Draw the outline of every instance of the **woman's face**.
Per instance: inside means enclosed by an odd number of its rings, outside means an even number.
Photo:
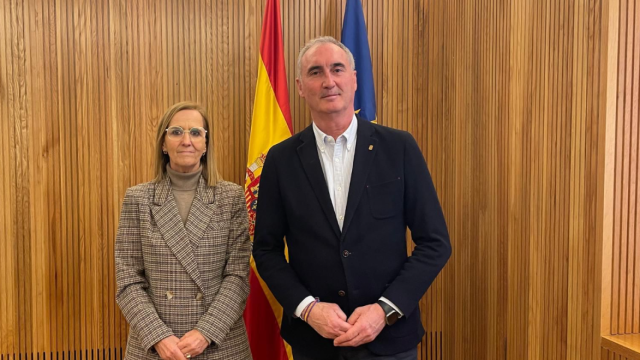
[[[165,135],[163,146],[163,151],[169,155],[171,169],[183,173],[188,173],[196,171],[200,165],[200,160],[206,150],[206,135],[204,131],[204,120],[200,113],[196,110],[183,110],[176,113],[169,125]]]

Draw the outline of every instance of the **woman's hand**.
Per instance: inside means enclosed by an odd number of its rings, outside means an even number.
[[[155,349],[163,360],[186,360],[185,356],[178,346],[180,339],[172,335],[160,341],[154,345]]]
[[[194,329],[186,333],[178,342],[177,346],[184,355],[189,354],[191,358],[195,357],[203,352],[209,344],[205,338],[199,331]]]

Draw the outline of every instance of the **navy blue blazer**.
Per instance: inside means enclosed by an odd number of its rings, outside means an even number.
[[[332,341],[322,337],[303,321],[293,316],[296,308],[306,296],[320,297],[320,301],[335,303],[349,316],[357,307],[374,303],[382,296],[394,303],[406,315],[391,326],[386,326],[374,341],[367,345],[370,351],[382,355],[396,354],[416,347],[424,334],[418,303],[449,258],[451,250],[446,223],[424,158],[413,137],[408,133],[358,119],[356,150],[343,227],[340,231],[323,173],[312,126],[272,147],[267,156],[261,176],[253,251],[258,271],[284,310],[280,334],[292,347],[311,356],[329,358],[338,355]],[[407,257],[406,234],[407,226],[416,246],[411,256]],[[289,261],[284,257],[285,239],[288,247]]]

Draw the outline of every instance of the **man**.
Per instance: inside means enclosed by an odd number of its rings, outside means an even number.
[[[301,132],[273,147],[268,153],[261,178],[253,254],[260,274],[284,310],[281,328],[282,337],[292,346],[294,360],[318,359],[417,359],[417,345],[424,334],[418,306],[419,301],[448,259],[451,251],[445,220],[424,159],[413,137],[408,133],[359,120],[354,112],[354,96],[357,86],[353,56],[345,46],[331,37],[321,37],[311,41],[300,51],[297,69],[297,90],[308,106],[314,123]],[[407,226],[417,247],[407,258],[406,237]],[[285,238],[288,249],[288,262],[285,256]]]

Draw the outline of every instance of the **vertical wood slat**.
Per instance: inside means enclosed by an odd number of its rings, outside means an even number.
[[[617,286],[613,278],[615,271],[613,271],[614,246],[613,242],[614,230],[614,216],[616,212],[613,206],[617,180],[615,176],[616,162],[616,126],[618,66],[619,49],[618,45],[621,1],[612,1],[609,6],[607,19],[608,37],[607,41],[608,49],[606,53],[607,72],[606,81],[606,104],[605,141],[603,176],[603,195],[602,200],[603,218],[601,231],[603,240],[601,266],[602,270],[600,330],[601,334],[611,334],[612,322],[612,309],[614,302],[612,295]]]
[[[637,240],[639,237],[638,220],[640,217],[640,209],[637,208],[640,201],[636,198],[636,208],[634,212],[635,216],[632,220],[636,226],[634,237],[634,242],[635,246],[631,249],[629,256],[633,264],[633,268],[630,275],[633,280],[629,285],[629,293],[633,295],[628,298],[630,316],[628,318],[627,332],[632,333],[640,333],[640,244]],[[635,193],[636,197],[640,197],[638,186],[638,172],[640,172],[640,154],[638,154],[640,146],[640,139],[638,139],[640,131],[640,115],[639,111],[640,103],[640,4],[636,3],[635,13],[634,48],[634,65],[633,82],[632,99],[633,103],[632,108],[632,117],[634,120],[635,134],[637,141],[635,150],[637,155],[635,159],[634,169],[635,173]]]
[[[14,257],[11,248],[15,240],[13,221],[14,209],[14,200],[11,194],[11,184],[15,181],[12,175],[13,163],[11,149],[13,149],[10,138],[13,131],[3,131],[0,135],[0,167],[8,169],[9,176],[3,175],[0,196],[3,205],[0,211],[0,223],[4,240],[0,244],[1,254],[12,254],[0,262],[0,274],[2,281],[13,289],[17,288],[12,274]],[[0,336],[7,341],[0,354],[15,352],[15,341],[13,325],[15,321],[15,312],[13,308],[13,295],[0,302],[0,312],[5,320],[0,323]],[[2,86],[0,86],[0,116],[6,119],[12,118],[9,106],[12,99],[11,95],[12,87],[7,85],[11,75],[11,65],[9,61],[1,61],[0,66],[0,79]],[[13,37],[12,27],[6,26],[0,27],[0,56],[5,59],[11,58],[10,41]],[[11,16],[7,2],[0,2],[0,18],[4,24],[8,24]],[[10,124],[11,129],[14,124]]]
[[[594,227],[600,215],[595,211],[601,135],[597,131],[603,109],[597,107],[603,35],[601,16],[606,2],[595,0],[530,2],[497,0],[408,0],[395,3],[382,0],[362,1],[371,45],[379,124],[411,131],[426,156],[451,230],[455,255],[420,303],[427,332],[419,351],[421,359],[538,359],[590,359],[597,304],[593,281],[599,241]],[[175,1],[73,0],[0,3],[0,56],[8,61],[0,63],[0,116],[10,120],[10,129],[0,137],[0,166],[9,170],[0,182],[0,198],[6,205],[0,213],[0,281],[3,288],[17,289],[0,303],[0,356],[75,352],[80,357],[100,357],[100,348],[113,350],[108,357],[121,358],[128,330],[114,302],[113,244],[121,200],[126,187],[152,178],[151,157],[157,119],[170,104],[189,98],[204,103],[214,122],[213,137],[223,177],[242,184],[256,77],[263,1]],[[281,0],[283,32],[294,131],[300,131],[310,123],[308,110],[295,89],[295,68],[298,49],[310,38],[324,34],[339,37],[346,0]],[[628,271],[611,274],[625,281],[624,309],[638,309],[638,274]],[[616,315],[622,329],[638,329],[638,310]],[[635,264],[639,247],[618,255],[617,264]],[[627,175],[626,186],[638,181],[635,170],[614,170]],[[631,189],[625,197],[627,206],[637,206]],[[640,20],[624,22],[633,35]],[[628,212],[627,224],[639,214]],[[637,133],[626,144],[638,144]],[[624,234],[638,233],[633,224]],[[630,97],[637,100],[632,81]],[[630,117],[638,113],[630,106]]]

